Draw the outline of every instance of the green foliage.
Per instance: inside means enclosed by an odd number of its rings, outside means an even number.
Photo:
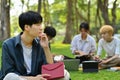
[[[116,18],[116,23],[118,23],[119,24],[119,28],[120,28],[120,8],[117,8],[116,13],[117,17]]]
[[[20,33],[21,31],[21,29],[17,26],[19,26],[18,23],[18,17],[14,16],[12,16],[11,19],[11,36],[14,36]]]
[[[50,17],[50,21],[52,22],[52,26],[54,26],[57,30],[57,32],[61,34],[61,33],[65,33],[66,26],[66,22],[67,8],[66,2],[68,1],[65,0],[54,0],[54,3],[53,3],[48,6],[45,7],[49,7],[47,11],[49,11],[50,15],[49,14],[45,15],[45,16],[49,15]],[[101,27],[99,23],[99,20],[97,20],[97,24],[95,24],[96,20],[96,16],[97,2],[96,0],[92,0],[91,2],[90,9],[90,24],[91,30],[93,34],[97,34],[95,33],[98,32],[99,28]],[[79,12],[82,16],[83,18],[87,19],[88,17],[87,18],[88,12],[88,0],[77,0],[77,4],[76,7],[77,7]],[[13,36],[17,34],[15,33],[18,33],[22,30],[18,28],[19,24],[18,26],[18,17],[17,15],[15,16],[11,16],[11,35]],[[118,6],[120,1],[117,1],[116,16],[116,24],[118,30],[120,28],[118,28],[120,24],[120,8]],[[77,14],[78,18],[77,16],[78,20],[78,24],[77,22],[76,24],[74,20],[76,19],[73,19],[74,22],[72,23],[74,24],[73,27],[73,35],[77,33],[78,25],[83,21],[85,21],[78,15]],[[37,3],[31,4],[29,2],[29,10],[32,10],[37,11],[38,5]],[[73,4],[73,11],[74,15],[73,13],[74,18],[76,18],[75,15],[76,15],[75,8],[75,4]],[[99,9],[99,13],[101,20],[101,21],[103,25],[104,21],[101,14],[101,12]],[[109,16],[110,20],[112,20],[111,9],[110,7],[109,9]],[[42,11],[41,11],[42,13],[40,14],[44,15],[45,14],[43,10],[44,7],[42,2]],[[11,8],[13,8],[15,6],[13,1],[11,4]],[[26,0],[24,6],[28,7],[26,6],[27,4],[27,2]],[[113,5],[113,0],[112,2],[108,5]],[[120,31],[120,30],[118,31],[119,33]],[[32,2],[31,0],[29,1]],[[73,2],[75,2],[74,0]]]
[[[50,6],[51,20],[52,18],[53,25],[57,27],[59,23],[61,25],[65,24],[66,20],[66,13],[67,15],[66,10],[66,1],[65,0],[59,1],[55,0],[55,2],[51,5]]]
[[[2,43],[3,43],[3,41],[0,41],[0,48],[2,48]],[[2,52],[0,51],[0,52]],[[1,49],[0,49],[1,50]]]
[[[51,49],[53,50],[51,51],[56,54],[60,54],[70,57],[74,57],[71,52],[70,50],[70,46],[71,45],[67,44],[55,43],[57,44],[52,44],[52,47],[55,47]]]

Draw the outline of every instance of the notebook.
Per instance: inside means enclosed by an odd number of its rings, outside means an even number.
[[[79,64],[80,60],[78,59],[66,59],[64,60],[63,61],[65,66],[65,70],[66,69],[69,71],[77,71],[79,67]]]
[[[98,61],[84,61],[82,62],[83,68],[83,72],[98,72]]]

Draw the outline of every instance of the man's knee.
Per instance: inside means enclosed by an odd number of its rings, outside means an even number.
[[[12,73],[8,73],[3,80],[24,80],[24,79],[17,75],[18,74]]]
[[[56,79],[57,80],[70,80],[70,75],[68,71],[66,70],[64,70],[64,78]]]

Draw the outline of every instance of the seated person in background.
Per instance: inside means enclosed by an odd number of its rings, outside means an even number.
[[[56,36],[56,29],[54,27],[50,26],[46,26],[44,29],[44,33],[47,35],[49,43],[49,47],[51,50],[50,41],[51,40]]]
[[[44,29],[44,33],[47,35],[49,42],[49,46],[51,50],[50,40],[52,40],[56,35],[56,29],[54,27],[50,26],[46,26]],[[71,58],[63,55],[59,55],[53,54],[53,57],[55,61],[62,61],[64,59],[73,59]]]
[[[114,30],[113,30],[112,26],[108,25],[105,25],[100,28],[100,33],[102,37],[99,41],[98,46],[98,48],[97,55],[95,56],[95,60],[99,60],[101,62],[99,64],[101,69],[108,68],[115,66],[120,66],[120,40],[117,38],[113,37]],[[105,54],[108,55],[104,58],[106,59],[100,59],[100,55],[101,55],[103,48],[105,50]]]
[[[51,76],[48,74],[41,74],[41,69],[42,65],[47,64],[52,64],[53,62],[52,53],[51,55],[50,50],[48,44],[48,39],[46,35],[44,34],[41,35],[41,39],[39,40],[35,38],[38,37],[40,33],[42,33],[41,25],[42,23],[42,17],[39,13],[32,11],[28,11],[23,13],[19,16],[19,25],[22,30],[22,31],[18,36],[8,39],[3,42],[2,49],[2,63],[0,76],[0,80],[48,80],[44,78]],[[67,75],[66,74],[64,79],[58,79],[61,80],[69,80],[69,76],[67,79],[65,79]]]
[[[79,28],[80,34],[77,35],[72,39],[71,44],[71,50],[74,55],[76,55],[76,58],[79,59],[80,59],[80,63],[82,63],[82,61],[92,60],[91,59],[94,54],[95,54],[96,50],[96,43],[93,37],[88,34],[89,32],[89,27],[88,23],[84,22],[82,23],[81,23]]]

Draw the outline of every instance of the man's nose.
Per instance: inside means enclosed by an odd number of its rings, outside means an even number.
[[[100,35],[103,37],[104,37],[104,34]]]

